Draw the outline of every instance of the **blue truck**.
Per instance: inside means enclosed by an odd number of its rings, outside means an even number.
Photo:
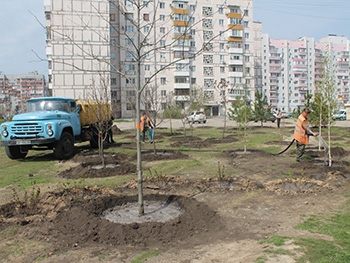
[[[109,103],[102,103],[80,102],[72,98],[56,97],[41,97],[27,100],[27,112],[13,116],[12,121],[1,123],[1,135],[2,139],[1,144],[5,149],[7,156],[12,159],[21,159],[26,157],[29,150],[43,150],[52,149],[56,159],[62,160],[71,158],[75,152],[74,144],[79,142],[90,141],[90,146],[94,148],[98,146],[98,135],[104,133],[110,128],[109,122],[111,118]]]

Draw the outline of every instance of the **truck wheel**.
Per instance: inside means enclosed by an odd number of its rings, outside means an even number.
[[[55,158],[60,159],[58,160],[68,159],[73,155],[74,151],[74,141],[73,137],[70,133],[66,132],[63,132],[61,137],[59,141],[55,144],[54,149],[54,154]]]
[[[5,146],[5,151],[7,155],[10,159],[20,159],[25,158],[28,153],[28,151],[22,151],[20,146]]]

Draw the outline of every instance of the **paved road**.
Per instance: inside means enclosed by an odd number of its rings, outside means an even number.
[[[203,126],[220,127],[224,127],[224,117],[212,117],[207,119],[207,124],[193,124],[193,128],[199,128]],[[124,130],[128,130],[136,127],[134,120],[129,120],[131,121],[127,121],[116,123],[119,129]],[[281,123],[281,127],[294,127],[295,123],[295,120],[291,118],[286,119],[282,119]],[[174,129],[182,128],[183,124],[181,120],[171,120],[171,124]],[[156,127],[161,128],[165,128],[170,129],[170,119],[166,119]],[[350,120],[344,121],[337,121],[334,126],[345,127],[350,127]],[[226,127],[235,127],[237,126],[236,122],[232,121],[227,118]],[[266,127],[277,127],[277,124],[269,121],[262,124]],[[252,126],[260,126],[260,122],[250,122],[249,125]],[[186,128],[189,128],[189,124],[186,122]]]

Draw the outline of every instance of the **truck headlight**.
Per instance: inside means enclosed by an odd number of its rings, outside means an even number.
[[[8,135],[8,130],[7,132],[6,127],[2,132],[2,136],[5,137],[9,136]]]
[[[52,136],[54,133],[52,129],[52,125],[50,124],[48,125],[47,126],[46,133],[50,136]]]

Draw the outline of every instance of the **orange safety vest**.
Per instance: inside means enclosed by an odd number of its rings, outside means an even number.
[[[307,127],[309,125],[308,122],[307,118],[306,118],[301,114],[298,118],[295,128],[294,135],[294,139],[301,143],[302,144],[308,144],[308,136],[307,132],[303,127],[303,122],[306,122]]]
[[[150,126],[150,119],[147,117],[142,116],[140,120],[141,120],[140,123],[140,127],[141,131],[143,131],[145,127],[145,125],[146,124],[149,130]],[[146,119],[146,123],[145,123],[145,119]]]

